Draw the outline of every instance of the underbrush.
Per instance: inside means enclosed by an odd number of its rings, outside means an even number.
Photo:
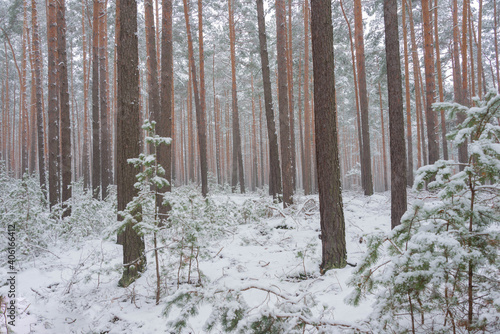
[[[62,206],[56,206],[50,210],[46,196],[40,186],[38,177],[26,175],[21,179],[10,177],[2,163],[0,167],[0,228],[6,231],[9,226],[15,226],[16,257],[19,263],[23,263],[27,259],[31,259],[38,256],[44,252],[48,252],[49,247],[58,243],[77,248],[83,239],[99,238],[104,230],[110,226],[116,219],[116,210],[115,206],[116,195],[114,190],[111,186],[109,197],[103,201],[94,199],[89,191],[84,190],[81,183],[72,184],[73,197],[70,201],[72,212],[71,216],[62,218]],[[7,247],[7,239],[3,237],[0,241],[0,250],[5,251]]]

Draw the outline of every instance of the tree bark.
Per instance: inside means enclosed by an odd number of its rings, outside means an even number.
[[[9,70],[7,54],[7,44],[4,38],[5,66],[5,74],[6,78],[5,83],[5,104],[4,109],[6,113],[5,132],[5,143],[4,141],[5,148],[4,148],[6,159],[5,157],[6,162],[6,166],[7,172],[10,168],[12,158],[10,152],[10,144],[9,146],[11,128],[10,119],[10,100],[9,77]]]
[[[194,57],[193,45],[189,20],[189,11],[187,0],[183,0],[184,4],[184,13],[186,24],[186,28],[188,39],[189,58],[191,59],[191,72],[193,83],[194,96],[195,100],[196,117],[198,132],[198,140],[200,160],[202,190],[202,194],[205,198],[208,193],[208,174],[207,151],[206,121],[206,116],[202,108],[198,91],[198,86],[196,74],[196,67]]]
[[[416,118],[417,120],[417,168],[420,168],[422,165],[422,156],[426,154],[422,152],[422,142],[424,142],[423,137],[424,137],[423,124],[421,124],[422,117],[421,116],[422,112],[420,80],[419,81],[420,73],[420,65],[415,33],[413,17],[412,10],[412,5],[411,1],[403,0],[406,4],[407,12],[408,10],[409,17],[411,40],[411,46],[413,69],[413,73],[415,89]]]
[[[294,107],[293,80],[293,67],[292,28],[292,0],[288,0],[288,42],[287,51],[288,49],[287,58],[287,74],[288,96],[288,104],[290,127],[290,143],[291,151],[292,169],[292,173],[293,189],[296,190],[297,184],[297,170],[296,166],[297,164],[296,151]]]
[[[82,25],[82,39],[83,69],[83,92],[84,96],[83,135],[83,150],[82,161],[83,179],[84,189],[89,189],[91,184],[90,175],[90,169],[89,158],[90,154],[89,149],[88,116],[88,79],[87,54],[87,39],[85,25],[85,7],[86,2],[82,0],[82,17],[81,21]]]
[[[208,193],[208,170],[207,147],[207,137],[206,132],[207,124],[206,120],[207,116],[206,105],[205,73],[204,58],[203,26],[203,11],[202,0],[198,0],[198,37],[199,51],[200,83],[199,87],[200,91],[199,95],[201,112],[201,118],[198,117],[198,111],[197,113],[198,133],[204,132],[204,144],[201,143],[201,137],[199,134],[200,150],[201,175],[202,185],[202,193],[205,198]],[[202,148],[206,151],[202,154]]]
[[[301,105],[302,107],[301,94],[301,79],[302,75],[301,68],[301,60],[299,57],[298,80],[298,118],[299,134],[300,156],[301,165],[302,185],[302,189],[304,189],[304,181],[306,177],[305,170],[305,159],[304,144],[304,140],[302,114]]]
[[[414,175],[413,177],[413,147],[412,134],[411,111],[411,102],[410,91],[409,70],[408,45],[407,31],[406,18],[406,1],[404,0],[402,2],[402,23],[403,27],[404,47],[405,73],[405,91],[406,113],[406,119],[407,131],[406,135],[407,145],[407,185],[411,187],[413,184]]]
[[[461,104],[466,104],[466,94],[463,88],[462,83],[463,82],[462,71],[460,67],[460,46],[459,48],[460,31],[458,23],[458,7],[457,0],[453,0],[452,14],[453,24],[453,81],[455,101]],[[467,146],[465,144],[458,146],[458,156],[459,162],[465,163],[468,159]],[[460,124],[466,117],[461,113],[457,113],[457,119]],[[463,165],[459,166],[460,170],[463,170]]]
[[[436,112],[432,109],[432,105],[435,101],[435,79],[434,58],[433,54],[434,50],[432,34],[432,27],[430,13],[429,0],[422,0],[422,9],[424,38],[424,53],[425,73],[426,95],[426,116],[427,130],[428,150],[429,164],[434,164],[439,158],[439,147],[436,134],[437,120]]]
[[[438,82],[439,94],[439,101],[443,102],[444,100],[443,81],[442,76],[441,62],[439,42],[438,23],[438,2],[439,1],[435,0],[434,6],[435,10],[434,22],[435,38],[436,60]],[[442,109],[440,113],[441,119],[441,129],[443,153],[443,159],[448,161],[448,146],[446,136],[446,122],[445,113]]]
[[[172,0],[162,0],[162,32],[161,39],[162,43],[161,48],[161,103],[162,109],[158,123],[157,132],[159,136],[174,138],[173,127],[173,47],[172,38],[173,34],[172,15],[173,8],[172,4]],[[165,177],[170,184],[163,190],[170,193],[172,185],[172,146],[168,145],[165,147],[158,147],[158,162],[165,170]],[[163,219],[170,209],[170,205],[159,205],[163,203],[163,195],[157,196],[157,204],[159,207],[159,211]]]
[[[100,137],[101,166],[101,198],[104,200],[107,196],[108,187],[112,182],[112,159],[111,145],[110,126],[108,123],[109,114],[108,91],[108,84],[107,79],[108,75],[107,56],[107,36],[106,32],[107,18],[107,0],[100,0],[99,9],[98,27],[99,33],[98,51],[99,53],[99,90],[100,112],[100,128],[101,132]]]
[[[43,115],[43,106],[42,83],[42,64],[40,44],[38,18],[38,14],[36,0],[32,0],[32,32],[33,36],[32,40],[33,44],[34,62],[35,67],[36,109],[37,137],[38,159],[38,166],[40,186],[43,192],[46,190],[46,182],[44,146],[44,138]]]
[[[304,194],[308,195],[312,194],[312,166],[311,162],[312,152],[311,125],[312,127],[311,121],[309,99],[309,26],[310,28],[309,19],[310,14],[308,4],[310,0],[304,0],[304,129],[305,163],[303,168],[305,168],[304,188]]]
[[[230,43],[231,61],[232,83],[232,117],[233,139],[233,152],[232,175],[231,185],[234,192],[239,179],[241,193],[245,193],[245,188],[243,168],[243,163],[240,131],[238,106],[236,82],[236,71],[235,38],[235,28],[233,7],[232,0],[228,0]]]
[[[382,95],[380,81],[378,85],[379,91],[380,112],[381,122],[382,146],[382,150],[383,170],[383,175],[384,191],[386,191],[390,188],[388,187],[387,172],[387,166],[386,147],[385,132],[384,119],[383,110]],[[403,131],[404,133],[404,129],[403,127]],[[392,67],[391,70],[392,72]],[[389,69],[388,72],[389,74]],[[400,74],[399,77],[400,79]]]
[[[279,114],[280,142],[282,169],[283,203],[285,208],[293,203],[293,175],[290,136],[288,105],[287,72],[286,63],[287,65],[286,32],[286,17],[285,0],[276,0],[277,53],[278,69],[278,84]]]
[[[259,35],[259,39],[262,73],[263,77],[264,95],[264,100],[268,134],[269,150],[269,194],[276,198],[282,193],[281,178],[281,172],[279,156],[278,144],[272,98],[270,73],[267,46],[267,38],[265,30],[265,24],[263,4],[263,0],[256,0],[257,8]]]
[[[161,121],[161,116],[160,94],[158,76],[158,62],[156,48],[156,32],[154,19],[153,0],[147,0],[144,2],[145,22],[145,34],[146,38],[147,60],[148,105],[149,109],[148,118],[152,121],[156,122],[155,132],[157,133],[159,128],[164,127],[164,122]],[[153,144],[150,144],[149,148],[150,152],[154,152],[155,148]],[[159,188],[158,191],[162,191]]]
[[[27,67],[27,33],[28,29],[27,12],[27,1],[23,1],[23,18],[22,41],[21,75],[20,80],[20,125],[22,130],[19,134],[23,134],[20,139],[21,151],[21,175],[28,172],[29,174],[28,152],[29,134],[28,94]]]
[[[137,4],[135,0],[119,0],[118,20],[120,24],[119,39],[117,43],[117,56],[118,60],[117,71],[117,95],[118,99],[117,130],[117,187],[118,211],[123,211],[128,203],[136,196],[137,190],[134,186],[137,170],[126,160],[139,157],[141,132],[140,128],[139,91],[138,49],[137,28]],[[145,269],[146,261],[144,254],[144,242],[134,229],[132,225],[128,223],[123,234],[123,257],[124,273],[118,285],[126,287],[138,278],[141,272]]]
[[[400,62],[397,8],[397,0],[384,0],[385,43],[386,47],[387,76],[388,88],[389,114],[390,147],[391,165],[391,228],[394,228],[400,224],[402,215],[406,212],[407,206],[407,195],[406,190],[407,180],[405,143],[404,132],[404,117],[402,91],[401,68]]]
[[[352,31],[350,23],[343,7],[343,1],[341,0],[340,3],[341,9],[348,28],[349,34],[350,45],[352,65],[354,86],[355,96],[356,110],[357,132],[358,136],[359,156],[361,158],[363,153],[362,144],[361,124],[359,96],[358,82],[356,68],[356,62],[354,50],[354,44],[352,38]]]
[[[65,2],[65,0],[58,0],[57,25],[58,39],[57,48],[59,57],[58,61],[59,87],[61,127],[60,131],[61,135],[61,140],[60,144],[61,150],[61,154],[62,188],[62,200],[65,210],[62,216],[69,216],[71,213],[71,207],[68,202],[71,198],[72,194],[71,183],[72,179],[71,156],[71,129],[70,110],[69,89],[67,63],[66,38]]]
[[[482,22],[483,0],[479,0],[478,23],[477,49],[477,64],[478,70],[477,68],[478,82],[478,95],[481,100],[482,98],[482,94],[483,90],[482,83],[483,85],[482,76],[483,72],[482,57]]]
[[[316,135],[316,152],[321,223],[322,257],[321,269],[322,273],[333,268],[342,268],[346,266],[346,255],[345,224],[343,210],[340,176],[340,169],[338,149],[336,116],[333,41],[333,34],[331,0],[311,0],[311,22],[314,88],[315,119]]]
[[[49,177],[49,200],[51,209],[60,202],[60,181],[58,172],[59,164],[59,100],[58,96],[59,94],[57,81],[58,69],[57,63],[58,59],[57,52],[57,0],[49,0],[48,7],[48,87],[48,125],[49,159],[48,163]]]
[[[93,21],[92,26],[93,30],[92,45],[92,55],[93,59],[92,64],[92,186],[94,198],[99,198],[101,182],[101,162],[100,139],[99,101],[99,55],[98,51],[99,47],[99,0],[94,0],[93,7]]]
[[[356,60],[359,88],[359,93],[361,117],[362,139],[362,152],[361,163],[362,185],[364,190],[364,194],[368,196],[373,194],[373,186],[371,166],[371,156],[368,114],[367,84],[366,82],[365,59],[362,14],[361,0],[354,0],[354,7],[355,29],[356,56]]]
[[[495,55],[495,60],[497,80],[497,87],[499,94],[500,92],[500,70],[499,61],[498,40],[498,35],[497,28],[498,30],[497,17],[497,0],[493,0],[494,8],[494,35]]]
[[[251,77],[252,103],[252,158],[252,191],[255,191],[258,186],[258,166],[257,143],[256,123],[255,108],[254,85],[253,74]]]
[[[263,140],[264,142],[262,131],[263,127],[262,118],[263,111],[262,110],[262,100],[260,96],[259,97],[259,134],[260,142],[259,140],[260,148],[260,187],[263,187],[265,183],[265,170],[264,165],[265,167],[264,158],[264,145]]]

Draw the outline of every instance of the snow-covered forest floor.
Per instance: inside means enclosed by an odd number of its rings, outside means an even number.
[[[81,192],[75,201],[72,218],[63,222],[48,219],[48,213],[39,207],[23,209],[35,195],[29,191],[36,181],[18,182],[9,191],[3,189],[3,206],[8,199],[19,202],[19,212],[10,212],[20,225],[29,214],[29,224],[40,223],[40,226],[26,226],[18,231],[17,274],[18,314],[15,327],[9,328],[11,333],[205,333],[210,319],[215,317],[213,305],[231,304],[230,294],[238,290],[237,302],[246,306],[244,318],[250,319],[268,312],[285,316],[300,313],[312,321],[327,324],[327,332],[334,333],[366,327],[365,321],[370,311],[370,298],[357,308],[344,304],[344,299],[352,289],[346,284],[353,267],[329,271],[324,275],[320,275],[319,266],[321,258],[320,222],[317,196],[296,196],[295,205],[285,210],[263,194],[238,195],[220,191],[205,202],[189,187],[177,189],[177,194],[188,193],[189,203],[183,224],[196,224],[204,230],[196,232],[196,242],[190,244],[177,228],[159,243],[162,295],[158,306],[155,302],[156,278],[151,236],[145,235],[148,260],[147,272],[128,288],[117,287],[121,275],[122,247],[116,244],[111,227],[116,219],[112,201],[100,202]],[[366,198],[359,192],[348,192],[343,193],[346,228],[346,236],[349,264],[356,264],[366,249],[366,235],[378,229],[390,231],[390,193],[380,193]],[[164,313],[167,303],[191,289],[199,299],[194,316],[186,316],[181,308],[174,306],[168,316]],[[0,294],[6,297],[8,286],[0,287]],[[212,332],[220,333],[222,324],[216,324]],[[2,277],[7,277],[7,267],[2,265]],[[306,326],[306,332],[317,332],[312,326]],[[180,319],[182,330],[174,327]],[[5,332],[3,320],[1,330]]]

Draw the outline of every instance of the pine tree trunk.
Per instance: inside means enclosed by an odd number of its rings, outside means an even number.
[[[283,204],[285,208],[293,203],[293,175],[290,136],[288,105],[287,72],[286,63],[287,65],[286,32],[286,17],[285,0],[276,0],[277,53],[278,71],[279,126],[280,130],[280,144],[282,168]]]
[[[299,57],[298,80],[299,80],[298,85],[298,118],[299,134],[300,156],[301,165],[302,185],[302,189],[304,189],[304,180],[306,176],[305,173],[305,169],[304,167],[305,163],[304,140],[302,114],[301,105],[302,107],[301,94],[301,79],[302,75],[301,68],[301,60]]]
[[[107,79],[108,75],[107,56],[107,36],[106,32],[107,18],[107,12],[106,8],[107,0],[100,0],[99,11],[99,18],[98,22],[99,36],[98,46],[99,58],[99,90],[100,112],[100,128],[101,132],[100,139],[101,165],[101,198],[104,199],[107,197],[108,186],[112,183],[112,159],[111,145],[110,126],[108,123],[109,114],[108,91],[108,84]]]
[[[427,130],[428,150],[429,164],[434,164],[439,158],[439,145],[438,145],[436,129],[437,125],[437,119],[436,112],[432,109],[432,105],[435,101],[435,84],[434,55],[433,57],[434,48],[432,34],[432,29],[429,0],[422,0],[422,11],[424,35],[424,51],[425,73],[426,97],[426,116]]]
[[[304,144],[305,148],[304,152],[305,156],[305,162],[304,167],[306,176],[303,181],[304,183],[304,194],[308,195],[312,194],[312,170],[311,159],[312,155],[311,148],[312,150],[311,127],[310,117],[309,92],[309,26],[310,28],[309,19],[309,8],[308,6],[309,0],[304,0]]]
[[[199,138],[200,160],[202,188],[202,193],[205,198],[208,193],[208,170],[207,147],[207,138],[206,131],[207,125],[206,120],[207,116],[206,105],[205,72],[204,67],[204,53],[203,30],[203,21],[202,0],[198,0],[198,32],[200,79],[200,92],[199,94],[201,115],[199,117],[197,111],[197,118]],[[202,136],[203,138],[204,143],[202,143]]]
[[[235,33],[235,26],[232,0],[228,0],[229,21],[230,43],[231,61],[232,83],[232,118],[233,140],[233,147],[232,178],[231,185],[234,192],[239,179],[241,193],[245,193],[245,188],[243,168],[243,164],[239,118],[238,103],[237,99],[236,76]]]
[[[263,4],[263,0],[256,0],[257,4],[257,8],[259,35],[259,39],[262,73],[263,77],[264,95],[264,100],[268,133],[269,151],[269,194],[276,198],[282,193],[281,178],[281,172],[278,145],[272,98],[270,73],[267,46],[267,38],[265,30],[265,22]]]
[[[345,20],[348,27],[351,54],[353,75],[355,96],[356,108],[356,115],[358,140],[359,152],[359,157],[361,158],[363,153],[362,146],[361,121],[359,100],[359,95],[358,82],[356,68],[356,63],[354,51],[354,44],[352,38],[352,32],[350,23],[343,7],[343,1],[341,0],[340,3],[342,12]]]
[[[60,202],[60,181],[58,172],[59,160],[59,101],[58,97],[59,93],[58,87],[57,44],[57,4],[56,0],[49,0],[48,7],[48,58],[48,125],[49,159],[48,163],[49,179],[49,200],[51,209]]]
[[[101,183],[101,162],[100,139],[99,101],[99,55],[98,51],[99,47],[99,0],[94,0],[93,7],[93,20],[92,55],[93,59],[92,64],[92,186],[94,198],[99,198]]]
[[[410,91],[409,70],[408,45],[407,31],[406,18],[406,1],[404,0],[402,2],[402,19],[404,43],[405,76],[405,91],[406,113],[406,126],[407,131],[406,135],[407,145],[407,185],[411,187],[413,184],[414,175],[413,177],[413,145],[412,134],[411,111],[411,102]]]
[[[475,96],[476,96],[475,89],[475,79],[474,58],[474,54],[473,47],[474,41],[472,36],[476,34],[473,31],[473,27],[471,13],[470,1],[469,1],[467,6],[468,26],[469,47],[470,63],[469,61],[470,71],[470,81],[468,84],[469,89],[468,90],[470,93],[471,98]]]
[[[191,183],[195,181],[195,162],[194,152],[195,148],[194,141],[193,116],[192,105],[193,94],[192,91],[193,87],[192,80],[192,74],[190,70],[189,71],[188,90],[187,94],[188,98],[186,105],[186,109],[188,114],[187,119],[188,124],[187,125],[187,129],[188,137],[187,141],[188,147],[188,170],[189,172],[188,179]],[[188,62],[191,68],[191,58]]]
[[[259,139],[260,149],[260,187],[264,187],[265,183],[265,170],[264,155],[263,132],[263,128],[262,117],[263,113],[262,106],[262,100],[260,96],[259,97],[259,135],[260,141]]]
[[[462,57],[461,62],[462,67],[461,74],[462,81],[461,86],[461,104],[468,106],[470,105],[468,86],[468,72],[467,49],[467,31],[468,13],[467,15],[468,4],[467,0],[464,0],[462,8],[462,30],[461,53]],[[466,142],[458,147],[459,153],[459,162],[464,164],[468,162],[468,153],[467,144]],[[458,113],[457,116],[458,122],[461,123],[465,120],[465,113]],[[460,170],[463,170],[464,165],[460,165]]]
[[[23,19],[22,42],[21,76],[20,79],[20,118],[22,130],[22,137],[19,143],[22,145],[21,154],[21,175],[29,171],[28,156],[29,126],[28,103],[27,69],[27,33],[28,29],[27,10],[27,1],[23,1]]]
[[[65,0],[58,0],[57,24],[58,38],[58,45],[57,49],[59,58],[58,63],[59,85],[61,128],[61,140],[60,144],[61,150],[61,154],[62,188],[62,201],[65,208],[64,216],[69,216],[71,213],[71,207],[67,201],[72,197],[71,183],[72,179],[71,154],[71,129],[70,110],[69,89],[67,63],[66,38],[65,2]]]
[[[499,94],[500,92],[500,70],[499,61],[498,40],[498,34],[497,29],[498,31],[497,16],[497,0],[493,0],[494,8],[494,35],[495,55],[495,60],[497,80],[497,87]]]
[[[206,122],[206,116],[202,108],[198,91],[198,86],[196,74],[196,66],[194,60],[194,56],[193,45],[190,26],[187,0],[184,0],[184,15],[185,17],[188,40],[189,57],[191,60],[191,74],[193,82],[193,86],[195,102],[196,117],[198,132],[198,140],[200,160],[202,190],[202,194],[205,198],[208,193],[208,175],[207,152]]]
[[[401,70],[399,48],[397,5],[397,0],[384,0],[385,43],[386,47],[387,76],[388,88],[389,114],[390,147],[391,165],[391,228],[394,228],[400,224],[402,215],[406,212],[407,206],[407,195],[406,190],[407,180],[406,159],[404,129],[404,118],[402,89]]]
[[[153,0],[146,0],[144,4],[145,20],[145,31],[147,55],[147,72],[148,100],[148,105],[149,109],[147,112],[149,120],[156,122],[155,132],[158,133],[158,129],[163,127],[166,125],[162,121],[162,115],[160,101],[160,94],[158,76],[158,62],[156,48],[156,32],[154,20]],[[160,149],[160,147],[156,148],[151,143],[149,147],[150,152],[154,152],[156,149]],[[159,188],[158,191],[163,192]]]
[[[90,178],[89,153],[88,114],[88,80],[87,53],[87,42],[85,24],[85,6],[86,2],[82,0],[82,39],[83,69],[83,92],[84,96],[83,135],[83,154],[82,159],[83,179],[84,189],[89,189],[91,184]]]
[[[4,140],[5,148],[4,148],[6,159],[6,168],[8,172],[10,168],[11,159],[12,159],[10,152],[10,144],[9,146],[11,128],[12,128],[10,120],[10,100],[9,77],[9,70],[7,54],[7,44],[4,38],[5,66],[5,74],[6,78],[5,83],[5,104],[4,109],[6,113],[6,117],[5,128],[6,128],[5,135],[5,142]]]
[[[390,188],[388,186],[387,173],[387,164],[386,149],[385,130],[384,121],[383,108],[382,97],[380,81],[378,85],[379,91],[380,111],[381,121],[382,145],[383,175],[384,191],[386,191]],[[404,133],[404,129],[403,127],[403,131]]]
[[[407,5],[406,7],[409,15],[410,30],[411,38],[411,48],[413,68],[413,73],[415,89],[415,96],[417,127],[417,168],[420,168],[422,165],[422,156],[426,153],[422,154],[422,148],[423,136],[424,134],[421,114],[422,114],[421,110],[422,106],[421,102],[420,73],[420,65],[415,33],[413,17],[412,10],[412,5],[411,0],[408,1],[404,0]]]
[[[214,114],[215,122],[215,132],[216,162],[217,184],[222,186],[222,182],[221,155],[221,119],[220,102],[216,96],[215,75],[215,43],[214,46],[213,57],[212,61],[213,69],[212,67],[213,87]]]
[[[322,273],[333,268],[342,268],[346,266],[346,255],[345,224],[343,211],[337,134],[335,92],[332,16],[330,0],[311,0],[311,22],[314,87],[315,120],[316,136],[316,152],[321,224],[322,258],[321,269]]]
[[[36,101],[37,138],[38,158],[38,170],[41,190],[46,190],[46,175],[45,171],[44,138],[43,115],[43,106],[42,83],[42,64],[40,44],[38,18],[38,14],[36,0],[32,0],[32,27],[33,39],[32,37],[33,46],[35,73]]]
[[[297,184],[297,170],[296,166],[297,162],[296,154],[295,133],[294,102],[293,85],[293,59],[292,36],[292,0],[288,0],[288,43],[287,48],[288,52],[287,57],[287,73],[288,95],[288,104],[290,127],[290,141],[291,151],[292,169],[293,185],[293,189],[296,190]]]
[[[361,0],[354,0],[355,32],[356,54],[356,60],[359,88],[359,94],[361,118],[362,140],[361,175],[362,173],[362,185],[364,190],[364,194],[368,196],[373,194],[373,186],[371,166],[371,155],[369,131],[367,85],[366,81],[365,60],[364,45],[363,28],[362,13]]]
[[[435,0],[434,6],[435,10],[434,22],[435,38],[436,60],[438,82],[439,96],[439,101],[443,102],[444,100],[443,81],[442,76],[441,62],[439,42],[438,23],[438,2],[439,1]],[[445,113],[442,109],[440,113],[441,119],[441,127],[443,154],[443,159],[448,161],[448,146],[446,136],[446,122]]]
[[[455,101],[461,104],[466,104],[466,93],[462,84],[464,81],[462,76],[467,74],[462,72],[460,65],[460,43],[459,38],[460,33],[458,23],[458,7],[457,0],[453,0],[452,14],[453,18],[453,81],[454,89]],[[458,158],[460,163],[466,163],[468,159],[467,148],[466,144],[463,144],[458,147]],[[460,124],[465,118],[465,115],[462,113],[457,113],[457,119]],[[460,164],[460,170],[463,170],[464,166]],[[461,61],[466,61],[466,58]],[[465,63],[465,68],[467,66]]]
[[[482,24],[483,0],[479,0],[478,23],[477,49],[477,64],[478,70],[477,68],[478,82],[478,95],[480,99],[482,99],[483,85],[482,77],[483,73],[482,54]]]
[[[172,138],[174,137],[173,126],[173,50],[172,37],[173,32],[172,19],[172,0],[162,0],[162,34],[161,39],[162,43],[161,48],[161,101],[162,109],[161,116],[159,120],[159,125],[156,129],[159,136]],[[163,190],[170,193],[172,185],[172,158],[173,152],[171,144],[166,147],[158,147],[158,162],[165,170],[165,177],[170,184]],[[170,209],[170,205],[158,205],[163,203],[163,196],[159,195],[157,199],[157,204],[159,207],[159,211],[163,219]]]
[[[119,7],[118,18],[120,24],[119,39],[117,43],[117,85],[118,108],[117,121],[117,187],[118,211],[123,211],[136,194],[137,190],[134,186],[137,170],[126,160],[139,157],[141,132],[140,128],[139,91],[138,49],[137,28],[137,4],[135,0],[119,0],[118,7]],[[134,229],[132,225],[128,223],[123,234],[123,257],[124,273],[118,285],[125,287],[129,286],[144,270],[146,266],[146,258],[144,254],[144,242]]]
[[[30,94],[30,125],[29,146],[30,150],[29,161],[29,171],[30,175],[35,175],[37,168],[36,162],[37,152],[37,142],[36,137],[37,133],[36,120],[36,84],[35,71],[34,56],[32,40],[32,36],[30,33],[30,29],[28,26],[27,32],[27,36],[28,52],[30,60],[30,71],[31,75]],[[28,25],[30,24],[28,20]],[[1,126],[0,129],[1,132]],[[0,155],[1,158],[1,152]]]

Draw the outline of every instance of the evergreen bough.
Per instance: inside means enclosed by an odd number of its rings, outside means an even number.
[[[358,305],[367,294],[375,294],[376,298],[370,323],[376,332],[407,333],[447,333],[498,332],[500,328],[500,265],[499,260],[500,184],[500,95],[489,93],[483,101],[475,100],[476,107],[469,108],[455,103],[434,103],[434,110],[446,110],[449,119],[455,118],[457,113],[465,113],[466,119],[447,135],[455,146],[468,145],[469,158],[462,171],[455,172],[459,164],[453,161],[438,161],[433,165],[423,167],[419,170],[414,187],[418,190],[424,189],[426,185],[430,193],[429,200],[418,200],[402,218],[401,224],[389,233],[379,233],[368,238],[368,251],[353,273],[349,283],[355,289],[346,300],[349,304]]]

